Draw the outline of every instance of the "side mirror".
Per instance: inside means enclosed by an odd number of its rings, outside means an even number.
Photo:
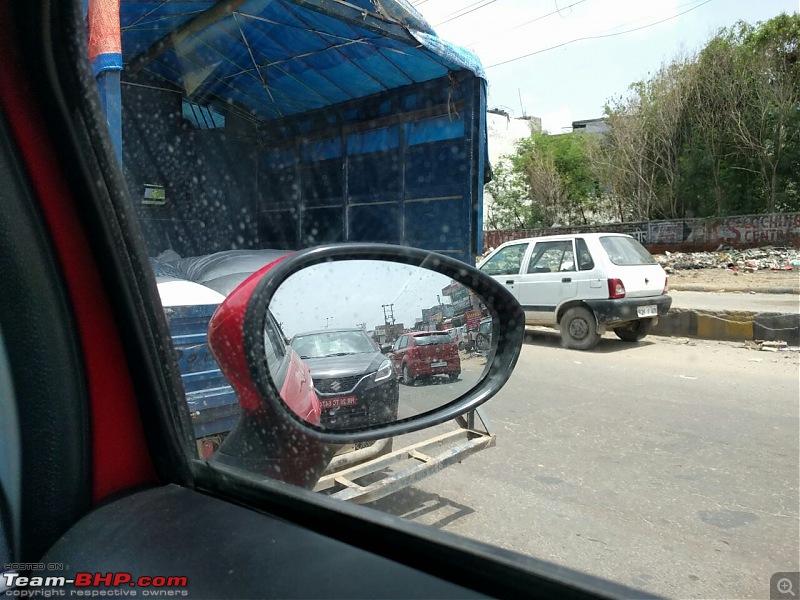
[[[381,353],[386,354],[388,354],[392,352],[393,348],[394,347],[390,344],[382,344],[380,347]]]
[[[242,407],[261,411],[278,421],[270,426],[290,429],[326,445],[365,442],[409,433],[449,421],[483,404],[501,389],[514,369],[524,336],[524,312],[515,298],[499,283],[469,265],[432,252],[392,245],[366,244],[341,244],[300,251],[257,271],[228,296],[212,318],[208,342],[221,368],[239,394]],[[409,325],[441,309],[438,296],[455,281],[481,298],[492,318],[494,333],[486,364],[462,364],[456,345],[447,331],[415,332],[415,361],[396,367],[384,355],[392,346],[384,343],[377,352],[364,327],[339,327],[337,323],[365,323],[367,329],[384,326],[390,316],[396,326]],[[292,342],[286,351],[290,360],[277,358],[270,334],[271,323],[278,322]],[[310,383],[320,410],[309,410],[307,396],[296,398],[297,390]]]

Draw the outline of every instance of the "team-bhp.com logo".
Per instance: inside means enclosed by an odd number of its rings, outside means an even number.
[[[146,597],[188,597],[188,578],[184,576],[134,576],[127,572],[78,572],[69,578],[65,576],[54,576],[22,575],[17,572],[11,571],[2,573],[0,589],[6,596],[21,597],[65,597],[69,596],[94,597],[123,596]]]

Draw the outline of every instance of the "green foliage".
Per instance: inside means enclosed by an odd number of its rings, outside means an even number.
[[[522,177],[513,169],[508,160],[502,159],[493,167],[493,180],[485,186],[485,190],[491,198],[488,210],[484,217],[486,225],[489,229],[525,229],[537,227],[542,225],[542,215],[527,200],[527,194]]]
[[[596,222],[613,218],[624,220],[714,216],[800,210],[800,14],[782,14],[764,23],[751,24],[740,22],[718,32],[697,54],[676,56],[645,80],[632,83],[626,93],[609,101],[604,112],[609,131],[602,135],[572,134],[558,135],[536,134],[520,143],[503,176],[515,185],[496,188],[504,211],[511,215],[524,206],[520,219],[526,226]],[[509,218],[505,226],[515,226]]]
[[[497,175],[496,183],[489,190],[495,200],[495,207],[488,226],[513,227],[514,221],[525,222],[525,228],[548,227],[558,223],[568,225],[588,222],[588,216],[596,210],[600,186],[589,158],[589,148],[593,141],[588,137],[574,134],[554,135],[543,133],[534,133],[531,137],[520,141],[516,153]]]

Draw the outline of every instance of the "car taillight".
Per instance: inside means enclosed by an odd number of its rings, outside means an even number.
[[[608,281],[609,299],[615,299],[624,298],[626,294],[624,285],[620,279],[609,279]]]
[[[665,282],[664,287],[662,293],[662,295],[666,295],[668,292],[668,284],[669,280],[667,275],[665,278]]]

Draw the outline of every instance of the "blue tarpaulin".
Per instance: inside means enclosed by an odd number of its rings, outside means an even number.
[[[482,66],[474,54],[439,39],[422,17],[406,0],[254,0],[225,3],[235,7],[231,12],[204,0],[122,0],[120,10],[123,61],[131,77],[138,71],[179,87],[187,99],[209,105],[222,104],[263,121],[295,115],[407,85],[437,79],[456,71],[467,70],[483,78]]]

